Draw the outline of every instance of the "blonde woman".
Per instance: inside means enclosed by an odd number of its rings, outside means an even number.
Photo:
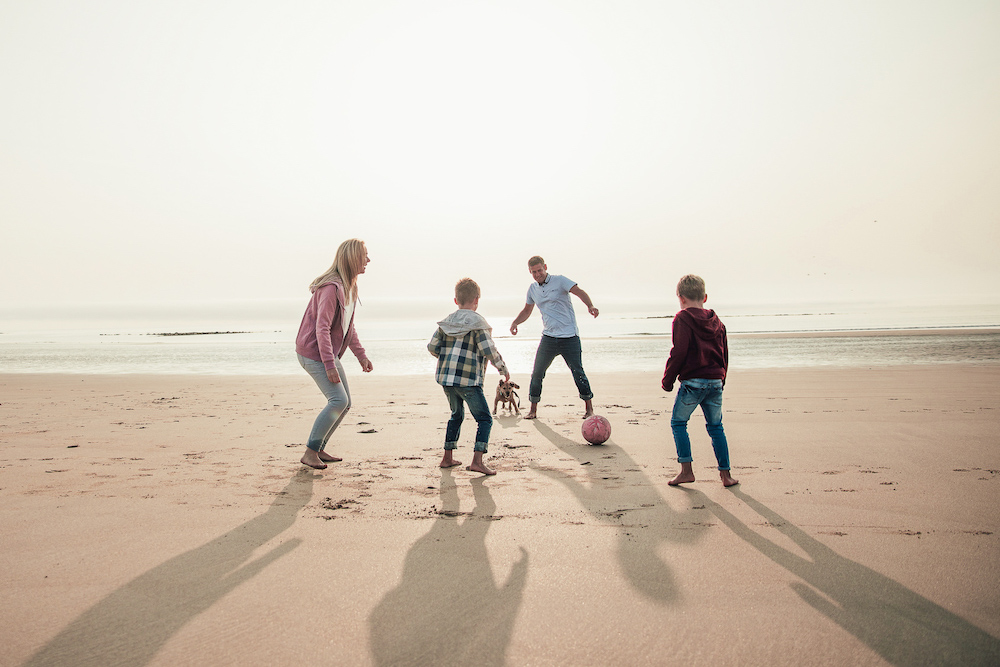
[[[302,320],[296,340],[296,350],[299,362],[315,381],[327,399],[327,404],[316,418],[301,463],[316,469],[326,469],[327,463],[343,460],[325,452],[326,444],[351,406],[350,392],[341,359],[349,347],[358,360],[364,372],[371,372],[373,366],[360,343],[353,325],[355,307],[358,301],[357,279],[366,269],[369,260],[365,244],[356,238],[342,242],[338,249],[332,266],[310,284],[311,297]]]

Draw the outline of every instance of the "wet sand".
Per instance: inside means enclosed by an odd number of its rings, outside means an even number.
[[[666,484],[677,471],[669,423],[673,395],[660,391],[658,374],[592,375],[596,407],[614,426],[604,446],[587,446],[580,435],[581,406],[567,374],[547,377],[538,421],[501,414],[495,421],[487,463],[499,471],[495,477],[438,468],[448,410],[443,394],[431,377],[378,377],[347,366],[355,403],[328,450],[345,460],[319,472],[297,463],[322,397],[307,377],[0,375],[0,573],[4,594],[0,623],[2,665],[391,664],[629,665],[690,664],[901,665],[1000,664],[1000,366],[949,365],[879,369],[808,369],[734,372],[726,388],[725,423],[738,487],[723,489],[698,414],[691,420],[697,482],[677,489]],[[474,422],[468,418],[457,458],[471,462]],[[492,406],[495,375],[485,387]]]

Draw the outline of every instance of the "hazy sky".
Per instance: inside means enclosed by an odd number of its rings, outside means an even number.
[[[307,284],[329,266],[338,243],[352,236],[366,240],[372,260],[361,287],[367,299],[450,297],[455,280],[472,275],[489,297],[520,299],[528,284],[527,257],[542,253],[551,271],[574,277],[599,305],[623,298],[661,301],[672,311],[675,280],[687,271],[703,274],[716,302],[831,300],[939,301],[947,298],[1000,303],[1000,4],[994,0],[780,2],[550,1],[253,2],[0,0],[0,302],[7,305],[107,302],[305,298]]]

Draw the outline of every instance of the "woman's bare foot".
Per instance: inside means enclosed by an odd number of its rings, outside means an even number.
[[[339,462],[343,460],[342,458],[333,456],[329,454],[324,451],[320,451],[318,454],[319,459],[324,462]]]
[[[686,483],[691,483],[695,481],[692,464],[691,462],[681,463],[681,472],[672,480],[668,482],[668,485],[675,486]]]
[[[320,458],[318,453],[314,450],[307,448],[306,452],[300,460],[301,463],[310,467],[321,470],[329,467]]]
[[[467,470],[480,473],[484,475],[494,475],[497,473],[482,463],[475,463],[475,462],[467,466]]]
[[[739,481],[732,477],[729,471],[724,470],[720,472],[720,477],[725,487],[730,487],[739,484]]]

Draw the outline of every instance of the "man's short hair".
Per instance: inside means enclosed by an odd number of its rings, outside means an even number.
[[[532,257],[528,261],[528,266],[530,267],[538,265],[544,265],[545,263],[544,259],[540,256],[537,255]]]
[[[688,274],[681,278],[677,285],[677,296],[682,297],[691,301],[703,301],[706,292],[705,281],[700,277],[693,274]]]
[[[470,304],[481,295],[480,288],[476,282],[470,278],[463,278],[456,283],[455,290],[455,297],[459,304],[464,305]]]

